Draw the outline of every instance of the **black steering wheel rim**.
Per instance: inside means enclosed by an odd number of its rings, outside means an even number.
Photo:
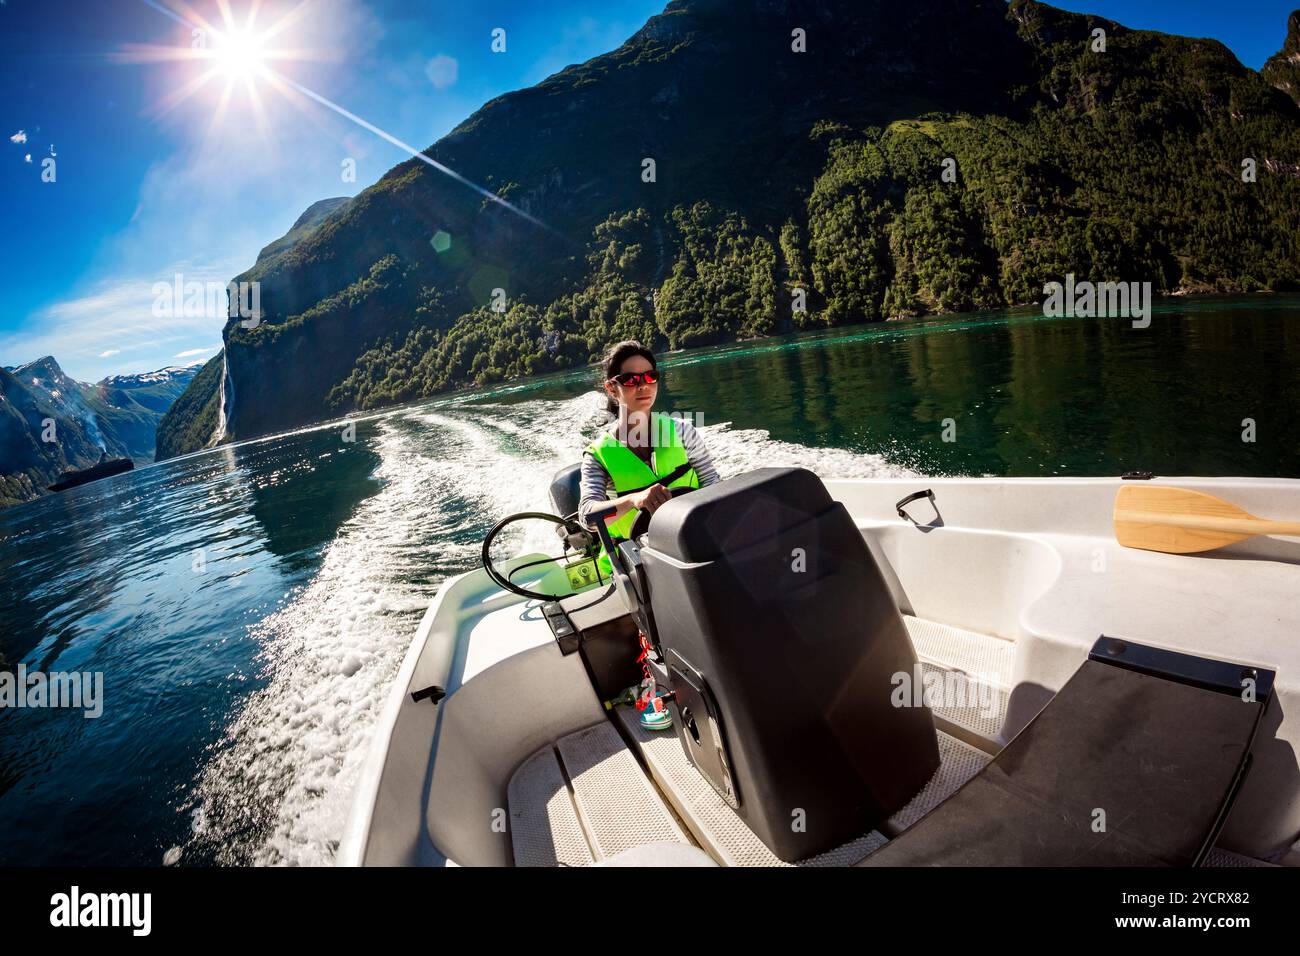
[[[525,512],[511,515],[503,519],[495,525],[484,539],[481,554],[482,565],[490,578],[499,586],[513,593],[532,599],[548,602],[559,600],[570,595],[557,595],[534,591],[510,580],[511,576],[536,565],[564,562],[566,555],[556,557],[547,556],[543,559],[519,565],[511,570],[508,575],[504,575],[495,567],[490,554],[490,548],[497,535],[508,526],[521,520],[542,520],[551,522],[562,528],[568,528],[575,516],[565,518],[551,514],[539,512]]]
[[[629,539],[634,540],[647,532],[654,513],[641,509],[629,533]],[[681,486],[667,489],[670,493],[670,500],[698,489],[692,486]]]

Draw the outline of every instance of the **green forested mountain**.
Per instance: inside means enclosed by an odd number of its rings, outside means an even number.
[[[675,0],[619,49],[484,106],[425,153],[523,210],[538,226],[417,160],[404,162],[276,255],[264,256],[242,279],[260,281],[264,317],[259,327],[226,326],[227,435],[238,439],[456,388],[589,363],[610,341],[633,335],[657,347],[678,348],[790,330],[1037,301],[1044,283],[1072,273],[1099,281],[1150,281],[1159,293],[1300,289],[1300,109],[1286,92],[1298,45],[1294,14],[1285,48],[1262,75],[1242,66],[1221,43],[1141,31],[1027,0]],[[207,375],[190,390],[216,387]],[[206,409],[214,391],[191,403]]]

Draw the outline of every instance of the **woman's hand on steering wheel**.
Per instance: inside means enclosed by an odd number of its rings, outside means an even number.
[[[629,532],[629,538],[635,539],[646,533],[655,510],[670,499],[697,489],[688,486],[665,489],[661,484],[657,484],[637,495],[646,495],[657,489],[661,494],[652,508],[642,508],[637,518]]]
[[[661,505],[670,500],[671,494],[662,484],[657,483],[631,496],[631,503],[637,510],[651,514]]]

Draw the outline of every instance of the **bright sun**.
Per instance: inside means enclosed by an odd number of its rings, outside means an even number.
[[[250,32],[231,32],[217,37],[214,43],[213,58],[216,66],[230,78],[237,79],[255,75],[262,71],[263,63],[263,38]]]
[[[221,17],[211,23],[189,5],[189,0],[150,0],[150,4],[182,24],[174,45],[128,44],[115,57],[119,62],[138,63],[178,62],[186,66],[155,108],[160,116],[210,85],[217,88],[216,107],[208,130],[214,130],[220,125],[238,90],[260,129],[268,125],[262,90],[269,86],[294,102],[289,81],[275,70],[274,61],[293,61],[319,58],[311,49],[281,47],[282,35],[305,16],[313,0],[300,0],[268,26],[257,23],[259,9],[265,0],[245,0],[245,15],[237,18],[229,0],[214,0]]]

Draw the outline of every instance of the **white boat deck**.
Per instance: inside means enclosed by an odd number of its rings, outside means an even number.
[[[1120,481],[1108,479],[913,479],[827,482],[831,495],[846,505],[883,568],[908,626],[924,677],[945,680],[947,692],[932,708],[945,750],[941,777],[893,820],[821,862],[844,862],[864,855],[955,790],[1028,723],[1075,672],[1100,634],[1276,670],[1275,698],[1257,738],[1252,769],[1224,830],[1209,865],[1258,865],[1258,859],[1300,864],[1300,765],[1300,639],[1300,546],[1294,538],[1255,538],[1206,555],[1164,555],[1121,548],[1110,531],[1110,512]],[[354,864],[586,864],[617,858],[628,841],[606,831],[625,826],[611,802],[626,803],[653,824],[641,846],[697,845],[719,863],[754,865],[776,861],[743,825],[689,765],[673,732],[657,735],[608,720],[576,655],[562,656],[536,604],[497,590],[481,571],[445,583],[418,632],[379,727],[339,859]],[[1161,483],[1201,489],[1268,518],[1300,520],[1300,481],[1169,478]],[[935,490],[938,515],[924,500],[908,508],[917,523],[899,521],[892,502],[926,486]],[[512,826],[486,832],[480,823],[508,803]],[[447,691],[442,703],[414,702],[410,693],[436,684]]]
[[[578,866],[604,862],[637,845],[670,843],[700,846],[719,866],[852,866],[933,810],[986,765],[996,749],[1014,657],[1014,645],[1001,639],[908,616],[903,619],[926,670],[937,670],[994,692],[978,700],[1001,700],[998,717],[982,708],[935,706],[941,765],[922,791],[878,829],[824,854],[791,865],[777,858],[690,764],[675,733],[642,729],[633,708],[621,705],[614,712],[623,737],[608,720],[568,736],[532,755],[511,778],[509,789],[512,837],[516,866]],[[1207,866],[1265,866],[1272,865],[1216,848],[1207,861]],[[644,771],[628,745],[640,754]]]

